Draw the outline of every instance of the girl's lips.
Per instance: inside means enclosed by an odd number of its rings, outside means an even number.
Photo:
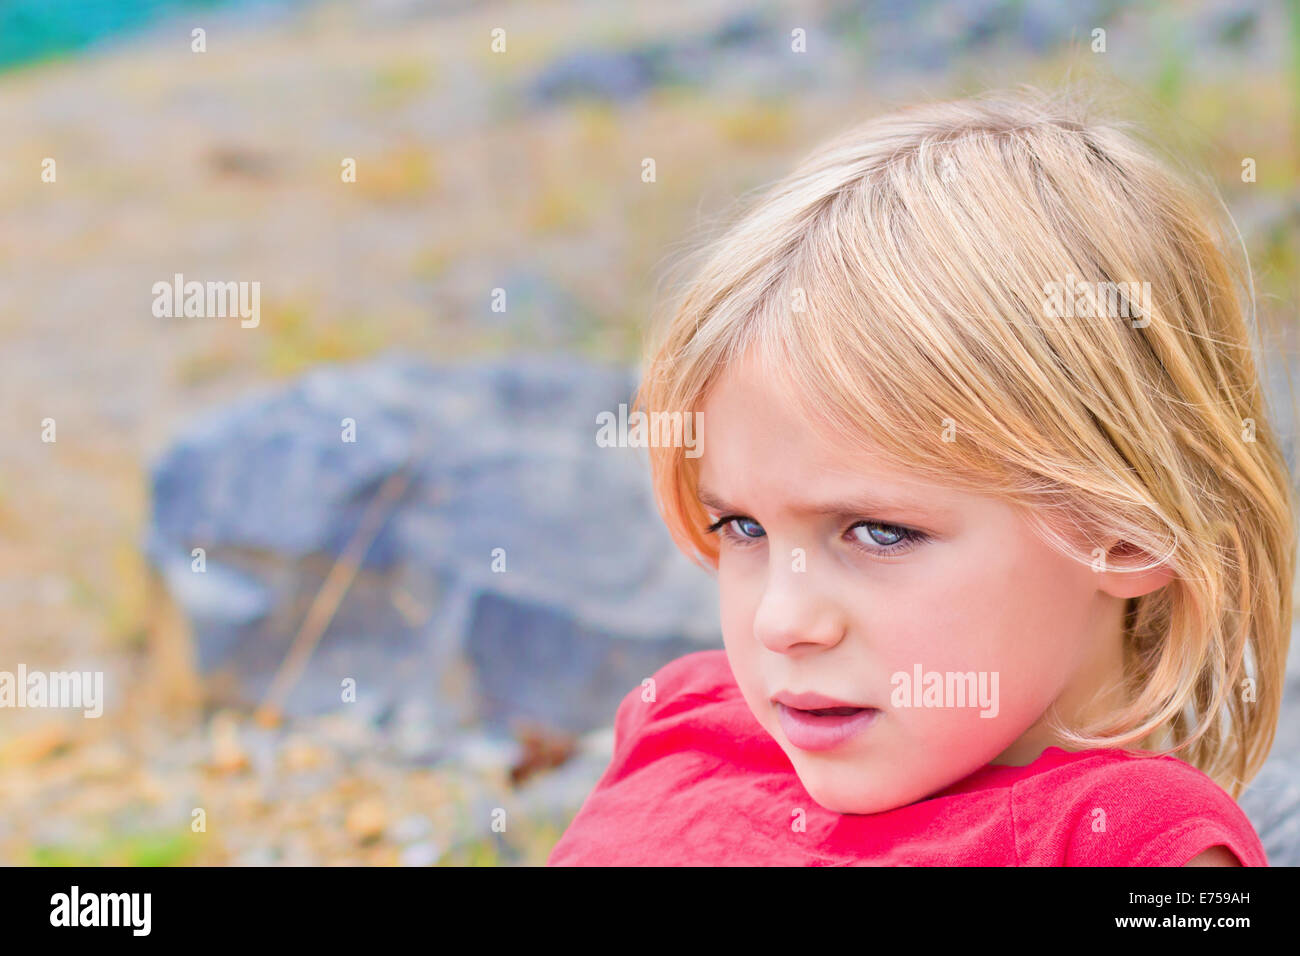
[[[782,728],[790,743],[801,750],[820,751],[832,749],[864,730],[876,721],[881,712],[873,708],[862,708],[850,714],[821,716],[805,711],[792,708],[778,701],[775,705]]]

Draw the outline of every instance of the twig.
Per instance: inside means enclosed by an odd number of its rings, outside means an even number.
[[[307,662],[335,614],[391,508],[400,498],[409,483],[415,456],[406,465],[388,477],[368,506],[355,532],[331,569],[316,596],[290,648],[277,671],[265,696],[254,715],[254,719],[263,726],[273,726],[281,721],[283,703],[298,680]]]

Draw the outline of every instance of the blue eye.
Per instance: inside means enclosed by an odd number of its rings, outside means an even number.
[[[849,531],[856,543],[869,552],[880,555],[902,554],[928,539],[924,533],[907,528],[882,522],[864,521],[853,526]]]
[[[858,539],[867,543],[858,532],[865,530],[871,538],[870,542],[883,547],[890,547],[897,544],[906,538],[904,530],[895,526],[872,522],[854,526],[851,530]]]
[[[748,517],[736,515],[724,515],[705,529],[706,534],[721,531],[726,536],[738,541],[751,541],[765,537],[766,533],[759,523]]]
[[[847,529],[843,536],[860,549],[875,557],[901,556],[927,540],[928,536],[924,533],[904,527],[876,521],[861,521]],[[706,533],[719,532],[735,546],[752,545],[766,536],[766,532],[756,520],[742,515],[728,514],[722,516],[704,529]]]

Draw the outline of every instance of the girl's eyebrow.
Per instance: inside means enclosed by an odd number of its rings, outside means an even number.
[[[928,502],[917,498],[897,498],[890,500],[860,498],[852,501],[828,502],[795,501],[789,504],[789,510],[799,512],[828,515],[867,515],[894,510],[914,511],[933,516],[950,516],[950,510],[932,501]],[[700,485],[697,489],[697,498],[705,506],[721,512],[737,511],[716,494]]]
[[[734,510],[715,494],[702,486],[697,488],[697,497],[699,501],[707,507],[722,512],[728,512]]]

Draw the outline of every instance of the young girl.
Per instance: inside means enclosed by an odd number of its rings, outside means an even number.
[[[715,246],[652,356],[637,407],[702,413],[701,456],[671,446],[650,448],[657,499],[678,546],[718,574],[725,649],[680,657],[631,691],[618,707],[613,761],[552,853],[550,865],[1268,865],[1260,841],[1234,799],[1264,762],[1276,731],[1289,637],[1295,537],[1290,479],[1261,396],[1239,284],[1200,200],[1115,125],[1086,119],[1078,107],[1034,94],[922,106],[876,119],[823,145],[782,181]]]

